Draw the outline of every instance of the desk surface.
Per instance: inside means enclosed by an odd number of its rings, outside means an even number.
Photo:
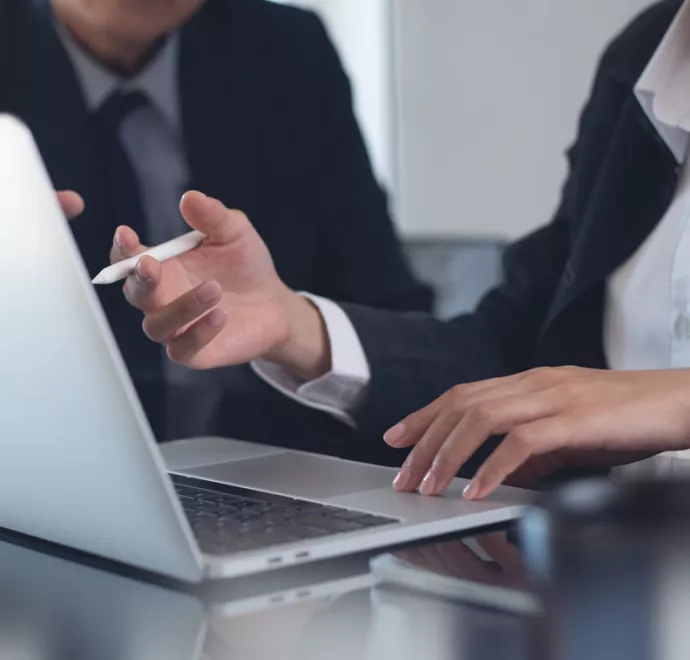
[[[0,543],[0,657],[10,660],[157,660],[279,660],[344,659],[447,660],[521,660],[529,658],[529,622],[516,617],[381,585],[368,584],[366,570],[358,571],[357,564],[366,567],[367,557],[356,558],[309,569],[303,575],[274,573],[258,578],[231,581],[192,593],[168,585],[154,584],[123,569],[23,540],[6,537]],[[281,604],[278,592],[289,594]],[[332,571],[333,579],[324,578]]]

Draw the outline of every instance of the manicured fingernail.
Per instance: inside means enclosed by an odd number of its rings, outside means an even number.
[[[226,319],[226,314],[223,310],[219,309],[214,309],[206,318],[207,325],[212,328],[217,328],[223,325]]]
[[[197,290],[196,295],[197,300],[202,304],[209,304],[217,300],[221,293],[220,285],[216,282],[208,282],[204,284]]]
[[[438,484],[438,480],[435,475],[433,471],[427,473],[419,489],[420,494],[425,496],[429,496],[435,493]]]
[[[404,436],[405,428],[404,424],[400,423],[390,429],[385,433],[383,437],[384,441],[388,444],[394,445],[400,442]]]
[[[410,476],[409,471],[406,467],[403,467],[393,482],[393,486],[396,490],[401,491],[407,488],[409,484],[410,480]]]
[[[479,484],[473,480],[464,488],[463,495],[464,499],[470,500],[474,500],[477,496],[479,492]]]
[[[115,234],[114,239],[115,244],[118,249],[118,250],[123,251],[125,248],[122,238],[120,234],[120,230],[118,229]]]

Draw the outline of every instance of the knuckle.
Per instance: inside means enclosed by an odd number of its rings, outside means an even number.
[[[134,274],[126,279],[123,287],[123,291],[126,299],[130,304],[138,308],[142,305],[145,292],[143,289],[145,285]]]
[[[167,355],[170,360],[177,364],[184,365],[186,366],[187,351],[184,348],[179,339],[168,344],[166,350]]]
[[[567,368],[561,367],[549,367],[536,370],[534,372],[533,380],[538,385],[545,388],[557,385],[569,379],[571,375]]]
[[[248,216],[242,211],[237,209],[234,209],[229,212],[233,215],[234,219],[235,218],[239,221],[245,222],[249,222]]]
[[[149,339],[153,341],[158,343],[162,342],[164,338],[161,334],[157,326],[156,319],[146,315],[142,323],[142,327],[144,332]]]
[[[514,446],[523,453],[529,453],[531,450],[535,439],[531,430],[526,426],[522,426],[515,429],[509,433],[509,437]]]
[[[495,417],[496,412],[493,404],[485,403],[479,403],[470,407],[467,412],[468,420],[472,425],[478,426],[483,428],[491,425],[491,424]]]
[[[554,370],[558,379],[562,382],[562,381],[566,381],[571,379],[575,376],[579,375],[579,368],[572,366],[562,366],[564,367],[559,367]]]
[[[556,376],[554,373],[555,369],[553,368],[539,368],[537,369],[531,370],[528,374],[529,379],[533,381],[536,385],[545,386],[551,384],[554,380]]]
[[[243,212],[237,209],[233,209],[228,211],[229,218],[235,226],[243,228],[248,226],[251,224],[249,219],[247,215]]]
[[[469,391],[468,385],[457,385],[450,389],[447,395],[450,401],[452,407],[457,408],[461,408],[462,406],[467,404],[467,399]]]
[[[570,380],[562,383],[559,388],[559,393],[566,398],[571,400],[578,398],[581,392],[581,387],[580,383],[571,381]]]

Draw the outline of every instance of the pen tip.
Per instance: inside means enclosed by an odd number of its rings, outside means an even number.
[[[99,274],[91,280],[92,284],[96,285],[100,285],[105,283],[102,273],[99,273]]]

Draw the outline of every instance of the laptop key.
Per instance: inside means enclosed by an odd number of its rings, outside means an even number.
[[[396,520],[384,518],[361,512],[278,496],[258,494],[250,497],[183,484],[176,484],[176,489],[186,515],[189,520],[202,552],[219,555],[250,551],[273,545],[297,542],[365,529],[372,526],[394,523]]]

